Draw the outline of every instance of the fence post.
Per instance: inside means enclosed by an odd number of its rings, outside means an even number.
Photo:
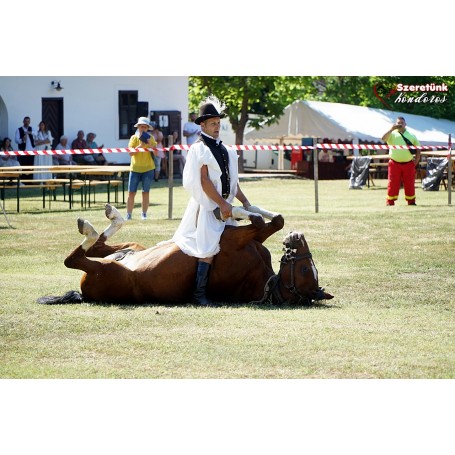
[[[284,170],[284,147],[279,147],[278,150],[278,167],[277,165],[278,170]]]
[[[313,153],[314,175],[315,197],[315,213],[318,213],[319,209],[318,192],[318,157],[317,140],[315,137],[313,140]]]
[[[168,156],[168,188],[169,192],[168,197],[168,219],[172,219],[173,207],[173,172],[174,174],[173,165],[173,136],[168,134],[168,149],[169,147]]]
[[[449,134],[448,139],[448,183],[447,181],[448,187],[448,205],[451,205],[452,199],[452,190],[451,192],[452,186],[452,181],[453,177],[452,168],[452,151],[451,134]]]

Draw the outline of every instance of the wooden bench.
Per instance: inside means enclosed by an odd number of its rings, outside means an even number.
[[[47,183],[43,182],[39,183],[22,184],[22,181],[18,180],[10,179],[7,180],[2,177],[3,182],[0,186],[1,194],[1,198],[4,202],[5,198],[4,190],[9,189],[16,189],[17,212],[20,213],[20,192],[31,189],[37,189],[37,188],[42,190],[43,204],[43,209],[47,208],[46,207],[46,189],[49,197],[49,208],[51,208],[52,195],[55,199],[55,190],[62,187],[64,185],[61,183]]]
[[[107,188],[107,202],[110,203],[111,201],[111,189],[114,189],[115,203],[118,204],[118,188],[123,184],[123,180],[84,180],[76,179],[71,182],[71,193],[70,197],[74,200],[74,190],[81,190],[81,207],[91,207],[91,202],[96,203],[96,188],[105,185]],[[93,196],[93,202],[92,199],[92,194]]]
[[[17,210],[20,211],[20,195],[22,192],[21,188],[28,189],[37,188],[41,188],[44,193],[47,191],[52,192],[56,201],[56,189],[62,187],[64,200],[67,201],[67,192],[69,197],[69,207],[71,210],[74,195],[76,191],[80,190],[81,196],[81,206],[86,206],[91,204],[92,200],[91,194],[95,203],[96,189],[102,185],[107,186],[107,202],[110,202],[111,194],[111,188],[115,189],[115,202],[118,203],[118,188],[121,186],[123,194],[123,204],[125,204],[125,174],[130,173],[130,167],[123,165],[121,166],[53,166],[49,167],[45,166],[19,166],[6,169],[0,167],[0,190],[12,189],[16,189],[17,206]],[[51,172],[56,177],[60,175],[65,178],[39,179],[35,179],[31,178],[34,174],[42,172],[44,167],[46,171]],[[43,196],[44,200],[43,207],[45,207],[45,193]],[[27,178],[23,178],[29,175],[31,175]]]

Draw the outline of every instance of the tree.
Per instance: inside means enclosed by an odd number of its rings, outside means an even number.
[[[209,95],[215,95],[227,105],[226,112],[235,135],[235,144],[242,144],[245,129],[247,125],[257,127],[263,122],[268,125],[278,121],[286,106],[296,99],[305,97],[307,90],[316,90],[311,81],[311,77],[255,76],[191,76],[189,80],[189,90],[190,110],[197,112],[200,102]],[[243,172],[243,152],[240,151],[239,170]]]
[[[242,144],[246,125],[259,128],[261,124],[270,125],[278,121],[283,114],[286,106],[297,100],[316,100],[365,106],[439,118],[455,120],[455,97],[451,97],[449,93],[455,91],[455,77],[451,76],[190,76],[189,81],[189,97],[190,109],[196,112],[201,101],[211,93],[226,103],[226,112],[236,137],[235,144]],[[399,94],[396,90],[398,84],[427,86],[425,84],[447,85],[447,93],[428,91],[428,101],[424,103],[424,97],[420,102],[415,100],[424,93],[420,90],[402,93],[406,98],[406,102],[402,102],[403,96],[397,100]],[[444,102],[430,102],[432,96],[444,97]],[[239,169],[243,170],[243,156],[241,156]],[[412,97],[411,103],[408,97]]]
[[[277,121],[283,113],[286,106],[294,101],[307,96],[308,91],[317,92],[312,84],[311,77],[305,76],[291,76],[287,77],[279,76],[191,76],[189,80],[189,90],[190,110],[198,111],[199,103],[207,96],[213,94],[226,103],[226,112],[236,137],[236,144],[242,144],[244,131],[247,125],[257,127],[262,121],[269,125]]]

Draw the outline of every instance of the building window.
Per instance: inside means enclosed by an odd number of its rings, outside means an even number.
[[[134,125],[136,124],[137,118],[138,91],[119,91],[119,139],[129,139],[134,132]]]

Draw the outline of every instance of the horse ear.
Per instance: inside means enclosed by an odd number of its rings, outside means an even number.
[[[291,242],[293,238],[294,233],[292,232],[294,231],[290,231],[285,237],[283,240],[283,245],[287,248],[291,248]]]

